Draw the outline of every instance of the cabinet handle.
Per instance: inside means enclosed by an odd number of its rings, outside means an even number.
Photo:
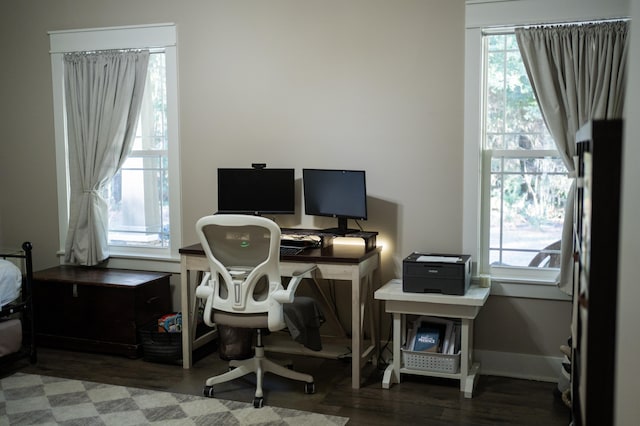
[[[151,304],[156,301],[156,300],[160,298],[158,296],[154,296],[150,298],[146,301],[147,304]]]

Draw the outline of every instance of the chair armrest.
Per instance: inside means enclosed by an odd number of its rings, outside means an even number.
[[[298,286],[303,278],[312,278],[311,273],[317,269],[317,265],[313,264],[314,265],[307,265],[307,267],[301,270],[294,271],[288,285],[286,289],[280,290],[275,291],[272,296],[277,302],[281,304],[288,303],[292,303],[294,299],[294,296]]]
[[[203,277],[201,282],[196,289],[196,298],[202,299],[206,299],[203,315],[203,319],[206,324],[211,327],[214,327],[214,323],[211,321],[211,312],[213,303],[213,299],[214,289],[208,284],[210,280],[211,276],[210,272],[206,272]],[[195,306],[192,311],[191,315],[195,315]]]
[[[203,277],[202,281],[201,282],[196,289],[196,296],[197,298],[206,299],[213,294],[213,288],[208,285],[207,284],[211,276],[210,272],[206,272]]]

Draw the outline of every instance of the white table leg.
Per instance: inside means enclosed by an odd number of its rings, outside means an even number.
[[[472,351],[473,345],[473,319],[462,318],[461,351],[460,389],[466,398],[472,398],[475,385],[478,375],[479,367],[479,363],[473,363],[473,355]]]
[[[461,389],[464,393],[465,398],[473,398],[473,393],[477,379],[479,375],[479,367],[480,367],[479,363],[473,363],[470,369],[467,377],[465,381],[464,389]]]
[[[396,383],[400,383],[401,348],[403,318],[403,315],[399,313],[393,313],[393,358],[384,372],[382,386],[385,389],[389,389],[392,384]]]

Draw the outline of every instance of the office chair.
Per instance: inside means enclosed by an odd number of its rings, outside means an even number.
[[[307,277],[317,267],[309,266],[292,277],[286,289],[282,286],[279,264],[279,251],[281,232],[277,224],[267,218],[245,215],[213,215],[203,217],[196,222],[196,230],[210,267],[196,291],[196,297],[205,300],[203,320],[209,326],[216,324],[239,328],[250,328],[256,331],[255,357],[244,360],[233,360],[229,363],[230,371],[207,379],[204,389],[204,396],[213,397],[213,385],[236,379],[250,373],[255,373],[257,381],[254,402],[254,408],[262,408],[264,399],[262,387],[264,373],[269,372],[291,379],[305,382],[305,394],[315,393],[314,378],[310,375],[296,372],[265,358],[261,330],[278,331],[285,328],[283,304],[294,303],[294,294],[303,277]]]

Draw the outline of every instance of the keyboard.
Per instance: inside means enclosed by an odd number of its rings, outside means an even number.
[[[302,252],[303,248],[298,247],[280,246],[280,256],[294,256]]]

